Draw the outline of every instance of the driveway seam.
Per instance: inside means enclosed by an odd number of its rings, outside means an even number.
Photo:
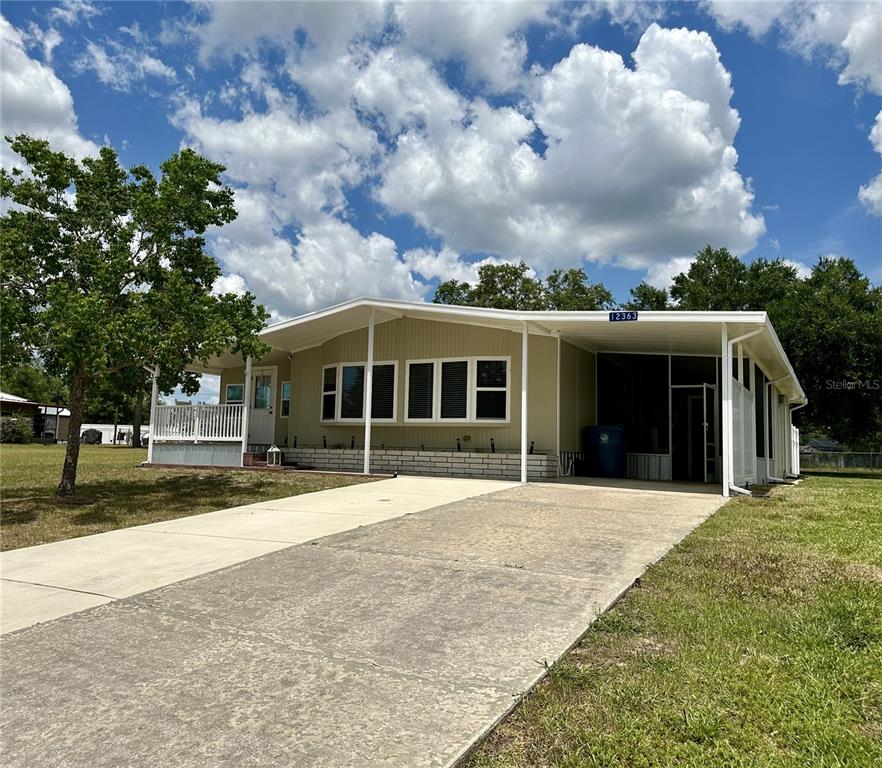
[[[4,577],[0,577],[0,581],[41,587],[95,596],[105,598],[114,601],[121,599],[114,596],[92,591],[73,588],[56,585]]]

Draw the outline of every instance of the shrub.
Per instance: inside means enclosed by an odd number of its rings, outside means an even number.
[[[26,415],[21,413],[14,413],[0,417],[0,442],[5,443],[28,443],[32,441],[33,435],[33,419]]]

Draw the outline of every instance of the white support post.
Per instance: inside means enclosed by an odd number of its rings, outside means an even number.
[[[743,345],[740,341],[737,346],[738,362],[737,376],[736,377],[740,384],[744,385],[745,381],[744,376],[744,362]]]
[[[244,456],[248,451],[249,423],[249,419],[251,403],[252,379],[252,359],[250,355],[246,358],[242,419],[241,451],[242,455],[241,462],[241,466],[244,466]]]
[[[370,471],[371,429],[372,423],[371,415],[372,407],[372,384],[374,352],[374,330],[375,310],[371,308],[369,317],[367,347],[367,358],[365,369],[364,421],[364,453],[363,474],[368,475]]]
[[[731,349],[728,339],[728,330],[726,325],[722,323],[721,339],[722,367],[722,380],[721,385],[722,397],[722,494],[725,498],[730,496],[730,485],[732,481],[733,455],[734,447],[732,439],[732,360]]]
[[[159,365],[156,365],[151,372],[152,378],[151,394],[150,415],[151,434],[148,443],[148,450],[147,463],[152,464],[153,460],[155,436],[158,430],[157,417],[158,393],[158,379],[160,371]]]
[[[555,448],[558,464],[558,474],[560,470],[560,450],[561,446],[560,442],[561,420],[561,343],[560,331],[556,332],[556,346],[557,350],[556,359],[556,425]]]
[[[521,483],[527,483],[528,449],[527,445],[528,429],[527,421],[528,415],[528,345],[529,341],[528,326],[524,321],[522,333],[521,382]]]

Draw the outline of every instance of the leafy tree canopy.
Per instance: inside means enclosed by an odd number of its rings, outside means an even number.
[[[654,287],[645,282],[641,282],[640,284],[630,290],[631,299],[625,303],[623,308],[628,310],[649,311],[663,311],[673,309],[669,301],[669,296],[667,290]]]
[[[516,310],[579,310],[583,311],[609,309],[614,306],[613,296],[602,284],[589,282],[586,272],[579,268],[553,270],[545,281],[533,275],[529,267],[522,261],[518,264],[488,264],[480,266],[478,283],[473,284],[452,280],[440,284],[434,296],[434,303]]]
[[[256,336],[268,316],[252,295],[215,294],[212,289],[221,269],[204,248],[206,230],[234,220],[233,191],[221,183],[223,167],[185,149],[164,162],[158,178],[143,164],[124,170],[112,148],[103,147],[97,156],[79,162],[50,148],[48,142],[21,135],[8,140],[25,167],[0,171],[0,196],[11,204],[0,220],[0,305],[4,318],[0,340],[3,357],[38,354],[50,373],[66,378],[71,435],[58,492],[63,495],[74,493],[80,429],[87,390],[96,382],[124,371],[140,377],[144,366],[160,366],[162,391],[169,391],[178,385],[193,386],[196,378],[185,368],[230,348],[244,356],[263,354],[265,347]]]

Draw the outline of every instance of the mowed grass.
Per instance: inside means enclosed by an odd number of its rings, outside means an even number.
[[[697,768],[882,766],[882,472],[818,472],[796,486],[777,487],[767,499],[734,499],[649,570],[624,598],[592,627],[580,643],[489,737],[467,763],[468,768],[693,766]]]
[[[146,450],[105,446],[81,446],[76,495],[67,501],[54,496],[63,463],[65,446],[3,445],[0,449],[0,549],[12,549],[216,510],[223,508],[363,482],[366,477],[272,471],[245,471],[142,468],[138,465],[146,459]]]

